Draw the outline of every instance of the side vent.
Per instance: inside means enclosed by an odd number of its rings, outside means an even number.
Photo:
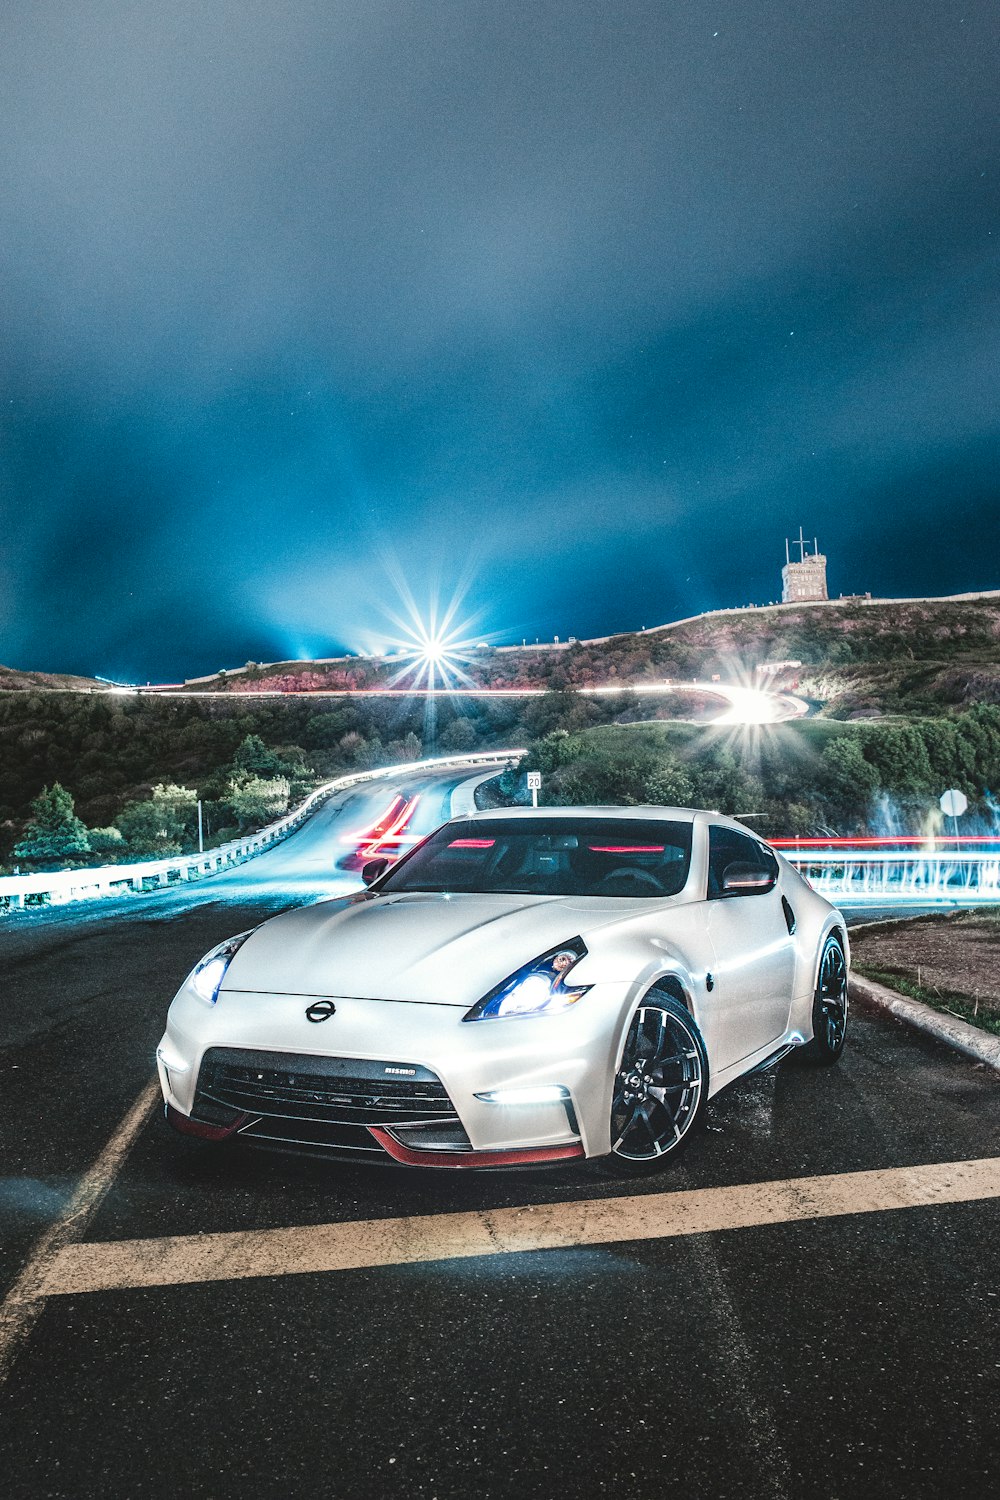
[[[786,897],[782,896],[782,907],[788,931],[790,935],[794,934],[796,930],[796,919],[794,911]]]

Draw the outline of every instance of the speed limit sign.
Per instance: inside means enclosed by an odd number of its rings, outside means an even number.
[[[531,792],[532,800],[532,806],[537,809],[538,803],[538,792],[541,787],[541,771],[529,771],[527,774],[527,788]]]

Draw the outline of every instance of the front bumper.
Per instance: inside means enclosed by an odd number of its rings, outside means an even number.
[[[185,988],[175,999],[156,1058],[169,1121],[183,1132],[218,1139],[234,1134],[266,1144],[321,1149],[327,1154],[431,1166],[512,1166],[608,1153],[611,1086],[622,1032],[633,998],[631,985],[598,985],[572,1010],[559,1015],[465,1023],[463,1010],[455,1006],[335,998],[335,1014],[319,1024],[308,1021],[305,1011],[316,997],[223,991],[211,1008]],[[344,1082],[342,1095],[334,1078],[355,1073],[376,1080],[381,1069],[389,1090],[408,1071],[440,1084],[440,1094],[416,1109],[372,1110],[390,1101],[379,1099],[374,1081],[362,1098],[357,1080]],[[499,1104],[476,1096],[498,1090],[554,1087],[564,1089],[566,1098],[542,1103]],[[228,1090],[216,1086],[219,1061],[240,1064],[242,1072],[221,1071]]]
[[[382,1159],[407,1166],[461,1169],[476,1168],[485,1169],[556,1163],[585,1155],[584,1148],[579,1141],[562,1145],[478,1151],[468,1147],[461,1150],[423,1147],[416,1149],[404,1143],[394,1131],[379,1127],[364,1127],[374,1143],[372,1147],[321,1144],[316,1141],[299,1141],[287,1136],[278,1142],[274,1136],[260,1133],[260,1127],[268,1128],[266,1117],[257,1118],[245,1113],[239,1114],[230,1126],[213,1125],[180,1113],[171,1104],[165,1104],[166,1120],[178,1133],[213,1142],[220,1142],[242,1134],[252,1142],[276,1142],[291,1150],[297,1145],[328,1155],[355,1160],[379,1155]]]

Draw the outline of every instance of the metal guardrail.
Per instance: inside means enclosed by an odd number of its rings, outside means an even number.
[[[365,782],[391,778],[413,770],[483,765],[501,765],[514,761],[525,752],[514,750],[499,752],[477,752],[397,764],[393,766],[345,775],[319,787],[296,810],[257,832],[200,854],[180,855],[164,859],[15,876],[0,877],[0,915],[29,906],[58,905],[156,889],[200,879],[245,862],[293,833],[334,793]]]
[[[835,847],[802,847],[821,840],[778,840],[774,844],[822,896],[837,904],[912,902],[967,906],[1000,902],[1000,841],[986,837],[952,840],[884,839],[834,840]]]
[[[1000,838],[983,837],[951,839],[775,840],[775,846],[828,899],[839,902],[912,901],[967,905],[1000,901]],[[334,793],[367,782],[389,779],[412,770],[503,765],[517,761],[525,752],[516,749],[469,753],[405,763],[339,777],[317,789],[296,810],[253,834],[197,855],[0,878],[0,915],[28,906],[56,905],[154,889],[201,879],[249,860],[294,832]]]

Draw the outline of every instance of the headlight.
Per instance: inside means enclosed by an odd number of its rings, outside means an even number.
[[[226,940],[208,953],[194,968],[186,981],[204,1001],[210,1005],[216,1003],[218,993],[231,960],[242,945],[256,929],[251,929]]]
[[[551,950],[517,971],[478,1002],[464,1017],[464,1021],[557,1013],[566,1010],[578,1001],[591,986],[567,984],[567,977],[575,965],[588,954],[583,940],[578,937]]]

